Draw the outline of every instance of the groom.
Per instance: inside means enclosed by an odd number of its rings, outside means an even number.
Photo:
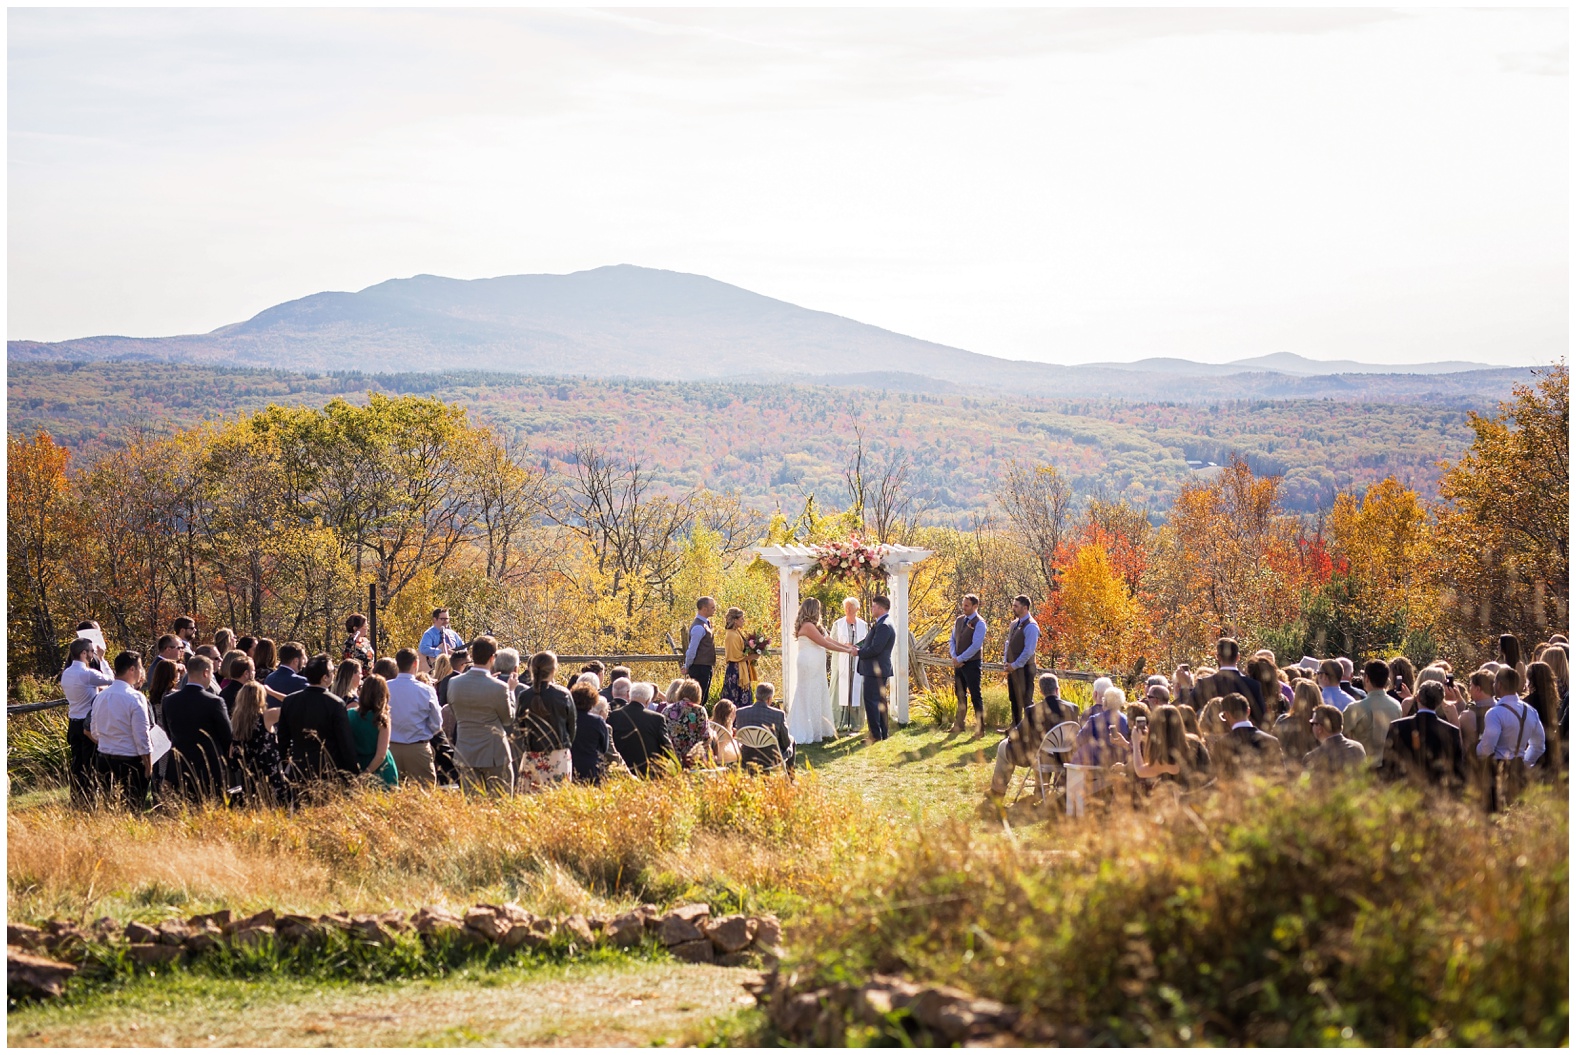
[[[887,715],[887,684],[892,675],[891,653],[896,639],[895,631],[888,621],[890,602],[886,595],[876,595],[871,602],[872,611],[876,617],[864,641],[858,648],[857,674],[864,676],[862,692],[868,727],[873,740],[880,741],[888,738]]]

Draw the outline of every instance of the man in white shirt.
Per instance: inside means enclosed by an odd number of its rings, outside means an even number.
[[[1545,732],[1536,708],[1521,700],[1517,694],[1522,684],[1522,676],[1514,667],[1504,666],[1495,674],[1495,702],[1484,717],[1484,728],[1477,745],[1477,755],[1488,760],[1495,770],[1490,809],[1501,809],[1520,792],[1532,767],[1545,752]]]
[[[393,755],[401,779],[431,786],[436,784],[435,757],[431,741],[442,728],[442,715],[435,689],[414,677],[419,654],[407,648],[398,651],[395,658],[399,673],[388,685],[390,728],[389,750]]]
[[[118,654],[114,664],[115,681],[101,691],[93,702],[91,717],[92,736],[97,742],[105,782],[111,794],[117,789],[122,790],[127,806],[135,812],[145,809],[149,783],[153,769],[151,741],[152,717],[146,696],[137,689],[146,675],[139,652],[128,651]]]
[[[90,734],[90,722],[94,698],[115,680],[96,666],[100,651],[91,639],[79,638],[70,645],[68,666],[61,676],[60,683],[68,703],[68,727],[66,737],[70,754],[69,775],[70,797],[74,805],[85,806],[90,804],[96,792],[97,749]]]

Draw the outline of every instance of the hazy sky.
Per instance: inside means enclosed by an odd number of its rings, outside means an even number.
[[[425,272],[467,278],[627,263],[701,273],[795,303],[992,355],[1066,362],[1176,355],[1216,361],[1277,351],[1398,363],[1450,357],[1517,364],[1561,355],[1567,342],[1567,16],[1564,11],[814,10],[10,10],[9,19],[9,337],[50,340],[105,333],[147,336],[206,331],[290,298]]]

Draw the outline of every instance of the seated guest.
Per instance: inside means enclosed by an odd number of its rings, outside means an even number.
[[[237,641],[235,645],[236,649],[246,654],[249,658],[253,658],[255,663],[255,651],[258,639],[252,635],[242,635]]]
[[[569,693],[576,712],[575,729],[571,752],[574,779],[580,782],[601,783],[610,768],[624,764],[613,746],[610,729],[606,721],[594,712],[598,703],[605,703],[589,685],[579,684]]]
[[[738,709],[735,718],[735,730],[756,726],[766,728],[775,733],[778,744],[789,772],[794,769],[795,744],[788,731],[785,713],[773,704],[776,689],[771,683],[762,681],[756,685],[755,701],[752,705]],[[751,765],[751,749],[742,747],[745,765]]]
[[[1312,730],[1320,745],[1303,757],[1303,765],[1311,774],[1328,776],[1350,770],[1354,771],[1366,768],[1366,752],[1361,744],[1344,736],[1342,732],[1344,709],[1324,702],[1313,709]]]
[[[146,810],[148,788],[152,777],[151,740],[152,716],[148,700],[137,688],[144,679],[145,672],[139,652],[123,651],[114,660],[115,682],[101,691],[94,700],[91,718],[91,731],[98,748],[103,779],[110,794],[120,796],[133,812]]]
[[[420,682],[414,674],[420,657],[414,649],[405,648],[398,651],[392,663],[387,659],[379,659],[374,666],[375,673],[386,680],[389,695],[390,749],[402,780],[431,786],[437,779],[433,738],[441,732],[442,720],[437,695],[433,687]],[[396,673],[392,681],[387,678],[387,665],[395,666]]]
[[[68,655],[68,665],[59,680],[68,704],[68,723],[66,737],[70,758],[69,776],[71,801],[74,805],[85,806],[93,800],[97,789],[97,749],[89,735],[92,706],[96,695],[115,681],[114,677],[103,672],[97,664],[97,645],[89,638],[78,638],[72,642]]]
[[[1390,723],[1379,771],[1389,780],[1405,779],[1452,791],[1460,791],[1467,782],[1467,764],[1459,730],[1440,716],[1439,710],[1444,701],[1444,684],[1432,680],[1418,684],[1415,694],[1416,712]]]
[[[307,688],[310,682],[301,672],[306,661],[305,648],[298,642],[287,642],[279,648],[279,666],[264,679],[264,685],[275,698],[282,698]]]
[[[658,760],[673,756],[671,737],[666,719],[646,707],[651,697],[650,687],[644,683],[631,689],[627,679],[620,679],[613,686],[614,704],[608,719],[614,746],[634,774],[644,778],[659,774]],[[619,691],[631,694],[629,700],[619,701]]]
[[[462,788],[472,791],[484,790],[489,794],[510,794],[514,788],[514,761],[508,737],[515,721],[514,699],[510,686],[492,675],[497,646],[494,638],[485,635],[474,640],[470,647],[472,666],[464,673],[453,677],[449,683],[448,697],[456,720],[455,757]]]
[[[229,758],[233,737],[229,715],[223,700],[213,689],[212,662],[207,656],[195,653],[186,659],[187,683],[163,698],[163,715],[166,730],[170,738],[175,782],[182,794],[192,798],[224,798],[229,785],[225,762]]]
[[[1242,692],[1231,692],[1222,697],[1221,708],[1230,725],[1229,732],[1218,740],[1218,750],[1211,755],[1219,765],[1223,776],[1239,776],[1251,771],[1270,771],[1283,764],[1284,751],[1279,740],[1257,728],[1251,719],[1252,703]]]
[[[740,748],[734,735],[736,708],[732,702],[722,698],[714,707],[711,722],[714,737],[713,752],[716,764],[720,766],[730,766],[738,764],[741,760]]]
[[[231,715],[232,741],[232,758],[243,789],[243,800],[248,803],[282,805],[288,801],[282,764],[275,729],[280,710],[269,707],[269,697],[261,684],[249,680],[239,685]]]
[[[1172,782],[1188,787],[1198,787],[1210,778],[1210,756],[1200,743],[1188,737],[1181,711],[1168,703],[1158,706],[1144,725],[1135,729],[1135,737],[1129,747],[1131,774],[1143,782]],[[1120,745],[1126,743],[1118,732],[1115,737]]]
[[[671,704],[666,718],[670,726],[670,734],[674,749],[685,768],[691,768],[696,762],[694,754],[697,748],[704,746],[709,755],[712,740],[708,719],[700,698],[701,688],[699,682],[686,678],[679,690],[677,700]]]
[[[1128,733],[1128,721],[1123,711],[1124,698],[1121,690],[1114,687],[1107,678],[1096,679],[1092,706],[1084,717],[1082,726],[1078,735],[1074,761],[1081,765],[1106,767],[1122,760],[1122,751],[1112,734],[1119,734],[1125,738]]]
[[[1015,768],[1033,766],[1037,763],[1045,734],[1057,726],[1067,722],[1077,722],[1078,710],[1059,698],[1059,680],[1056,675],[1048,672],[1039,676],[1040,699],[1027,705],[1019,722],[1010,728],[1004,739],[998,745],[989,796],[998,801],[1004,797],[1010,785]]]
[[[619,665],[607,670],[605,677],[600,678],[607,687],[601,693],[605,699],[612,703],[611,688],[620,679],[632,680],[632,670],[626,666]],[[595,672],[601,676],[603,672],[599,670]]]
[[[658,709],[666,713],[667,705],[677,700],[677,693],[685,678],[681,676],[672,680],[665,691],[658,692],[654,696],[654,702],[658,704]]]
[[[573,778],[575,774],[574,746],[577,742],[581,715],[576,699],[584,699],[588,709],[597,701],[597,692],[588,685],[576,686],[581,696],[575,697],[553,681],[558,668],[557,656],[548,650],[531,657],[530,684],[519,686],[516,693],[516,743],[520,745],[519,789],[529,791]],[[582,759],[598,767],[607,747],[595,745],[596,760]],[[592,715],[592,720],[606,730],[606,723]]]
[[[356,758],[360,773],[376,777],[386,787],[397,786],[399,778],[396,762],[389,749],[390,737],[390,723],[387,682],[373,673],[360,683],[360,691],[354,708],[347,712],[356,749]],[[361,664],[359,660],[348,659],[341,662],[355,667],[359,675]]]
[[[328,654],[318,654],[305,664],[302,675],[308,683],[306,687],[289,695],[282,701],[276,728],[280,750],[290,781],[294,786],[354,773],[358,770],[354,740],[344,703],[328,690],[334,672]]]

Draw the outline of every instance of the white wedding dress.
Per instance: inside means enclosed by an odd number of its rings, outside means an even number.
[[[836,737],[832,696],[827,674],[827,649],[809,638],[801,636],[797,641],[797,652],[795,685],[787,717],[789,732],[796,744],[818,742]]]

